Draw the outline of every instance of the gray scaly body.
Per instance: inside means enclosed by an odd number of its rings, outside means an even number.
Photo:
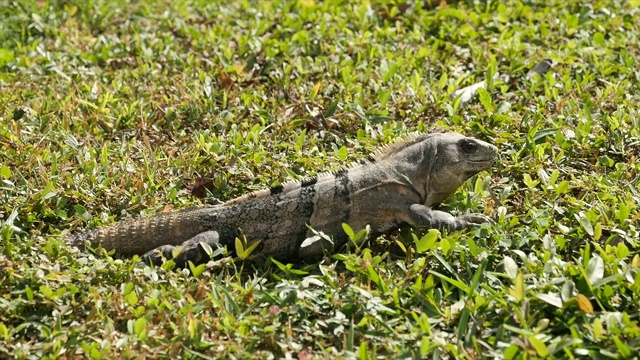
[[[251,193],[219,205],[190,207],[185,209],[121,222],[110,226],[85,231],[69,236],[69,244],[80,246],[88,243],[92,246],[101,246],[122,255],[144,254],[142,260],[160,263],[163,257],[170,258],[174,255],[174,246],[182,245],[181,252],[174,260],[182,265],[187,261],[202,262],[205,254],[200,244],[204,242],[213,247],[222,245],[233,251],[236,237],[244,237],[250,242],[261,241],[254,254],[286,260],[315,258],[326,250],[327,242],[319,241],[303,248],[303,241],[313,234],[307,226],[334,237],[336,251],[348,240],[341,227],[344,222],[357,231],[369,225],[373,236],[384,234],[402,225],[409,225],[422,228],[437,228],[458,229],[487,222],[489,218],[480,214],[467,214],[457,217],[445,212],[431,209],[448,197],[471,176],[490,167],[497,155],[496,147],[480,140],[453,133],[435,133],[430,134],[413,134],[402,141],[381,149],[372,160],[332,173],[325,173],[304,181],[286,183],[269,189]]]

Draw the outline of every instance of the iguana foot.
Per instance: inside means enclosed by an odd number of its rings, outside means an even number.
[[[219,247],[219,235],[217,231],[207,231],[197,235],[177,246],[169,245],[164,245],[150,251],[142,255],[142,261],[146,264],[152,264],[159,266],[166,260],[173,260],[178,267],[186,267],[189,261],[196,265],[202,263],[209,256],[201,244],[203,243],[208,245],[214,250]]]
[[[483,214],[477,213],[468,213],[455,218],[457,223],[461,224],[461,227],[479,226],[486,223],[493,223],[493,220],[489,217]]]
[[[410,206],[409,212],[413,223],[412,225],[425,228],[436,228],[441,230],[445,229],[452,230],[459,230],[467,227],[476,226],[486,223],[493,222],[490,218],[482,214],[474,213],[465,214],[457,217],[443,211],[438,210],[434,210],[426,206],[419,204],[415,204]]]

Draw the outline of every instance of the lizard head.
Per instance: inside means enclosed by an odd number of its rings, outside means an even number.
[[[435,161],[432,160],[426,185],[426,200],[425,205],[429,206],[440,203],[452,194],[469,178],[479,172],[490,168],[497,156],[497,148],[489,143],[473,138],[454,133],[441,133],[433,137],[434,142],[431,148],[435,150]]]

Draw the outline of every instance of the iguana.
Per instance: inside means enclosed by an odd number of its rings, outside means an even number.
[[[402,225],[408,225],[420,228],[443,228],[455,230],[491,221],[485,215],[472,213],[455,217],[447,212],[431,209],[448,197],[471,176],[490,167],[497,155],[497,148],[489,143],[455,133],[411,134],[377,151],[370,159],[335,172],[326,173],[301,181],[287,182],[269,189],[250,193],[219,205],[194,206],[184,209],[120,222],[110,226],[88,230],[71,235],[67,240],[71,245],[80,246],[88,244],[94,247],[99,245],[120,255],[141,254],[144,262],[162,263],[162,256],[168,259],[179,253],[174,259],[182,267],[188,260],[198,264],[204,261],[206,253],[200,242],[214,247],[225,246],[233,252],[236,238],[245,236],[248,242],[261,241],[253,253],[283,260],[307,260],[321,256],[330,245],[327,241],[319,241],[302,248],[303,241],[314,234],[309,227],[333,237],[333,248],[338,250],[349,240],[341,226],[346,222],[356,231],[370,225],[370,236],[382,235]],[[174,251],[176,246],[181,246],[183,251]]]

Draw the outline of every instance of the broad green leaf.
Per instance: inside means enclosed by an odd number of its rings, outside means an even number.
[[[280,262],[273,258],[270,258],[271,260],[280,270],[285,271],[289,270],[292,266],[292,264],[288,264],[286,265]]]
[[[477,90],[478,95],[481,103],[487,113],[493,113],[494,109],[494,106],[492,102],[490,94],[484,89],[484,88],[480,87]]]
[[[192,261],[189,261],[188,264],[189,267],[193,276],[197,278],[205,269],[206,268],[206,264],[204,263],[200,264],[197,266],[194,265]]]
[[[602,323],[601,319],[597,318],[595,318],[593,324],[593,333],[595,338],[598,339],[602,339],[604,334],[605,336],[605,330]]]
[[[312,91],[310,97],[310,101],[314,101],[316,98],[323,82],[319,81],[313,86]]]
[[[511,345],[504,350],[503,355],[505,360],[510,360],[515,358],[518,353],[519,349],[520,348],[516,345],[514,344],[512,345]]]
[[[569,301],[573,296],[573,292],[575,288],[575,284],[570,280],[566,279],[562,287],[561,294],[561,298],[563,302]]]
[[[360,345],[358,349],[358,359],[361,360],[365,360],[369,359],[368,353],[368,349],[367,342],[363,341]]]
[[[251,255],[251,254],[255,249],[261,242],[261,240],[255,240],[257,241],[253,241],[245,251],[245,257],[242,259],[244,259]]]
[[[362,244],[364,240],[366,240],[371,230],[370,225],[368,225],[363,229],[362,229],[356,233],[355,234],[352,240],[354,243],[358,244]]]
[[[10,332],[8,328],[4,323],[0,322],[0,340],[7,342],[10,340]]]
[[[15,60],[15,53],[11,50],[4,48],[0,48],[0,68]]]
[[[42,284],[39,288],[40,293],[42,293],[47,299],[54,300],[56,296],[52,289],[47,286],[43,285]]]
[[[73,205],[73,209],[78,217],[83,218],[81,219],[87,220],[91,219],[91,215],[84,206],[83,206],[79,204],[75,204],[77,205]]]
[[[594,232],[593,227],[591,223],[584,212],[580,212],[574,215],[582,227],[588,235],[593,236]]]
[[[137,304],[139,299],[135,291],[131,291],[131,292],[124,296],[125,301],[130,305],[133,306]]]
[[[617,336],[613,336],[613,340],[617,348],[624,359],[629,359],[633,357],[634,351]],[[637,351],[636,353],[635,351],[636,356],[638,355]]]
[[[562,308],[563,304],[563,302],[559,294],[555,293],[540,293],[535,295],[537,298],[559,308]]]
[[[214,252],[210,245],[208,243],[204,242],[200,242],[199,245],[200,246],[202,247],[205,252],[209,257],[213,257],[214,256]],[[218,250],[217,248],[216,250]]]
[[[613,167],[615,163],[615,161],[609,157],[605,155],[603,155],[598,157],[598,162],[602,165],[608,167]]]
[[[26,295],[28,300],[31,301],[33,301],[34,297],[34,292],[31,288],[27,286],[25,289],[25,295]],[[51,295],[53,295],[53,293],[51,290]],[[52,289],[46,288],[50,290]],[[47,295],[43,292],[43,294]]]
[[[348,149],[344,146],[342,146],[338,151],[336,154],[339,160],[343,161],[347,159],[348,155]]]
[[[536,351],[539,356],[544,358],[548,355],[548,351],[546,346],[543,341],[540,340],[534,335],[528,337],[529,342]]]
[[[244,248],[244,244],[242,240],[238,237],[236,237],[235,242],[235,250],[237,255],[242,259],[244,258],[245,251]]]
[[[44,189],[38,194],[40,198],[44,200],[48,199],[57,195],[56,191],[55,190],[55,185],[53,181],[48,181]]]
[[[407,249],[403,242],[399,240],[395,240],[396,245],[406,254],[407,253]]]
[[[440,231],[436,229],[429,229],[427,233],[416,242],[416,249],[418,253],[423,253],[434,250],[437,241],[440,235]]]
[[[500,103],[496,111],[497,114],[501,114],[506,113],[510,110],[512,106],[511,103],[504,101]]]
[[[602,235],[602,227],[601,223],[596,223],[593,232],[594,232],[593,236],[596,241],[600,239]]]
[[[143,334],[143,333],[146,329],[146,327],[147,323],[145,318],[141,317],[141,318],[136,319],[134,326],[134,334],[139,335]]]
[[[515,301],[520,301],[525,298],[524,297],[525,293],[524,278],[522,273],[518,272],[518,273],[514,280],[514,286],[511,288],[509,288],[509,292],[511,296],[512,296],[517,300]]]
[[[534,188],[538,185],[540,181],[538,180],[534,181],[529,174],[525,173],[523,175],[523,181],[526,186],[530,189]]]
[[[439,90],[444,90],[446,87],[448,80],[447,74],[446,72],[442,72],[442,74],[437,84]]]
[[[512,279],[515,279],[518,274],[518,267],[516,263],[511,257],[507,256],[505,256],[503,260],[504,264],[505,273]]]
[[[599,32],[598,32],[593,35],[593,41],[595,45],[601,46],[605,44],[605,38],[603,34]]]
[[[482,254],[483,249],[478,247],[475,242],[472,238],[470,238],[467,240],[467,244],[470,252],[472,256],[478,256],[481,252]]]
[[[342,226],[343,230],[351,240],[355,240],[355,234],[353,230],[347,223],[343,223]]]
[[[375,283],[378,284],[380,283],[380,278],[378,274],[373,268],[371,265],[367,265],[367,268],[369,279]]]
[[[444,255],[448,255],[452,247],[450,242],[446,239],[442,239],[439,243],[440,247],[441,250]]]
[[[604,278],[604,263],[603,259],[596,255],[593,256],[589,261],[587,269],[587,275],[590,283],[593,284]]]
[[[623,222],[627,220],[630,216],[633,209],[632,205],[630,204],[621,203],[618,205],[618,209],[616,213],[616,217],[619,221]],[[632,220],[634,222],[638,220],[638,215],[636,215],[636,218]]]
[[[431,343],[430,342],[429,338],[426,336],[422,336],[420,344],[420,356],[424,358],[427,354],[430,348]]]
[[[0,166],[0,176],[5,177],[3,178],[8,179],[10,178],[12,173],[9,167],[5,166]]]
[[[555,189],[556,194],[560,195],[563,194],[567,193],[569,190],[569,182],[565,180],[565,181],[560,182]]]

